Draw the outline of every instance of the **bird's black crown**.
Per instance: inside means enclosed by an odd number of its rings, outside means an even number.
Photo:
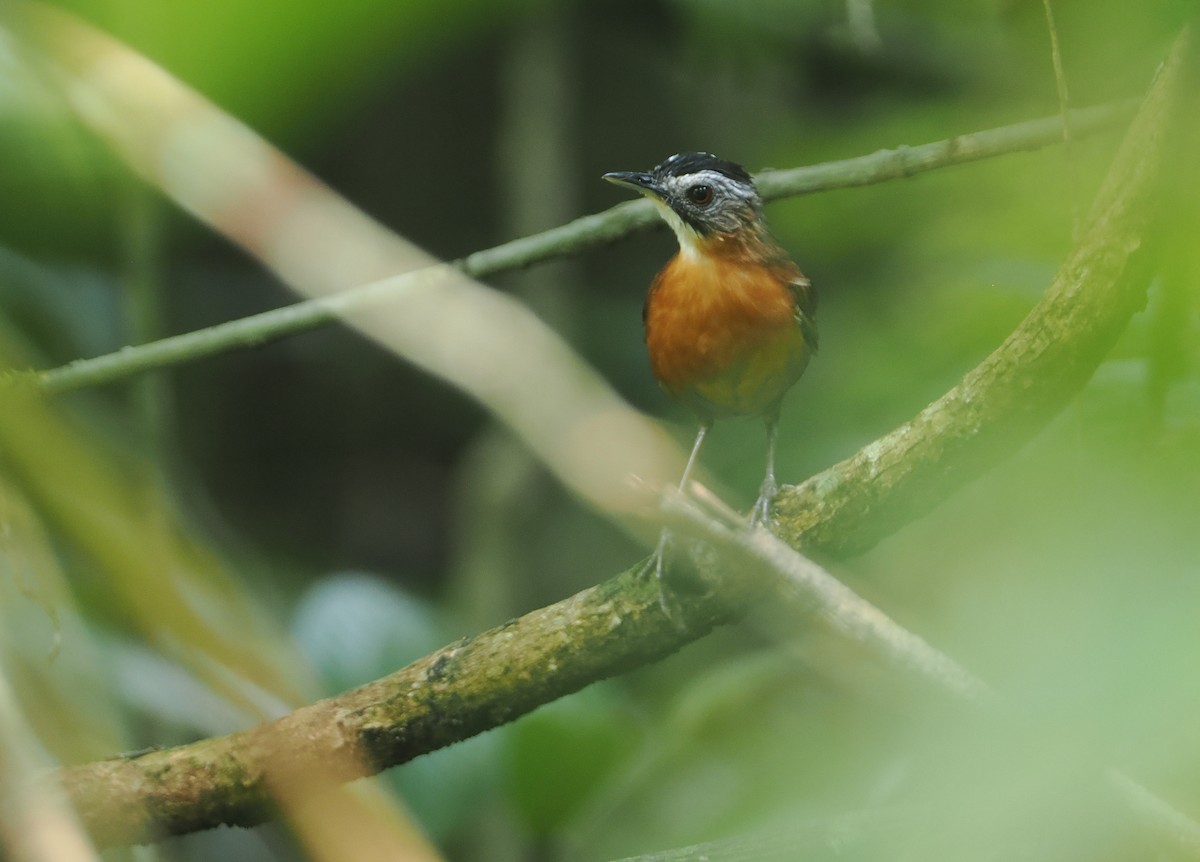
[[[735,181],[746,184],[752,184],[751,177],[742,166],[733,162],[721,159],[711,153],[695,152],[684,152],[669,157],[653,170],[655,175],[678,177],[696,173],[707,170],[715,171]]]

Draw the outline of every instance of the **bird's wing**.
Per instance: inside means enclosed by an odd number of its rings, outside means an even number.
[[[818,350],[818,332],[816,322],[817,294],[810,280],[796,269],[787,283],[795,299],[795,318],[806,342],[814,353]]]

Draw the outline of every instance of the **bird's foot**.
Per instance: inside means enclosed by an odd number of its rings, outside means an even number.
[[[779,489],[773,478],[768,477],[761,486],[759,495],[750,513],[749,524],[752,529],[762,526],[770,532],[771,526],[771,514],[773,502]]]
[[[659,598],[659,605],[666,617],[682,630],[686,630],[677,608],[673,606],[670,589],[666,583],[666,553],[670,538],[669,530],[663,529],[655,550],[642,566],[637,575],[639,580],[645,580],[653,575],[658,588]]]
[[[655,550],[639,570],[636,577],[640,580],[645,580],[653,576],[661,586],[664,577],[665,563],[665,551],[667,535],[664,531]]]

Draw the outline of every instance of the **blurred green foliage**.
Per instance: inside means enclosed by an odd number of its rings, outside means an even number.
[[[1013,704],[1010,726],[981,730],[842,645],[805,635],[782,647],[749,630],[723,631],[668,661],[540,710],[510,727],[398,769],[386,779],[452,859],[606,859],[859,810],[883,812],[893,856],[995,859],[1028,842],[1073,859],[1150,855],[1123,814],[1096,820],[1100,765],[1122,765],[1200,816],[1195,685],[1200,604],[1200,404],[1193,175],[1164,216],[1162,266],[1150,302],[1079,400],[1010,463],[836,574],[997,686]],[[0,479],[4,667],[45,747],[64,762],[218,733],[382,675],[446,642],[615,574],[643,551],[577,505],[475,407],[342,329],[329,329],[63,400],[58,415],[6,400]],[[876,2],[866,24],[841,0],[657,0],[560,4],[354,0],[337,4],[76,0],[60,4],[127,41],[281,146],[358,205],[438,255],[457,256],[618,202],[601,172],[647,168],[676,150],[710,149],[755,169],[814,163],[1057,112],[1043,4],[1005,0]],[[995,347],[1041,294],[1066,251],[1115,147],[1116,133],[891,183],[776,203],[767,217],[821,292],[822,352],[784,407],[781,479],[797,482],[913,415]],[[0,38],[0,344],[10,367],[44,367],[281,305],[293,298],[242,256],[141,190],[79,126],[31,56]],[[641,347],[640,302],[672,240],[662,232],[496,282],[542,313],[639,408],[666,414],[688,440],[692,423],[655,390]],[[1140,95],[1192,7],[1187,3],[1054,2],[1067,79],[1076,104]],[[711,436],[703,466],[733,501],[747,502],[760,475],[763,440],[757,423],[726,423]],[[198,837],[162,853],[169,858],[225,858],[293,858],[281,842]]]

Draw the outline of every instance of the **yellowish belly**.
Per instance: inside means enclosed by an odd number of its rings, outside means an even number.
[[[713,418],[734,415],[757,415],[774,408],[787,390],[799,379],[808,363],[810,351],[796,328],[764,344],[760,344],[726,365],[722,370],[707,378],[694,380],[676,389],[666,387],[671,394],[702,416]]]

